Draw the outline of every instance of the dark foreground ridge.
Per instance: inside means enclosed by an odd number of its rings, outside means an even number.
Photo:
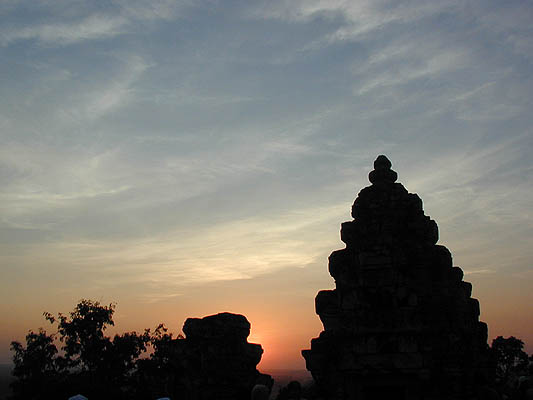
[[[471,297],[472,285],[463,280],[463,270],[453,266],[450,251],[445,247],[438,244],[438,228],[436,223],[424,214],[421,199],[415,194],[408,193],[401,183],[396,183],[397,175],[386,156],[381,155],[374,161],[374,170],[368,175],[372,185],[361,190],[352,207],[353,221],[342,223],[341,238],[347,248],[332,252],[329,258],[329,272],[335,280],[336,289],[320,291],[316,297],[316,311],[325,327],[319,337],[311,340],[311,349],[302,351],[308,368],[327,399],[394,399],[398,400],[423,399],[458,399],[483,398],[481,392],[488,390],[484,385],[494,381],[494,371],[487,342],[487,325],[479,320],[479,302]]]

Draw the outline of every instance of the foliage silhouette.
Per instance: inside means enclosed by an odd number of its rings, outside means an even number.
[[[57,355],[58,351],[54,343],[54,335],[48,335],[45,330],[40,329],[38,333],[31,331],[26,335],[26,345],[25,349],[19,342],[11,342],[11,349],[14,353],[13,359],[14,367],[12,374],[16,379],[11,385],[16,399],[20,398],[29,399],[46,399],[58,394],[60,385],[62,372],[64,364]]]
[[[180,369],[173,356],[173,344],[175,339],[183,339],[183,335],[179,335],[174,339],[172,333],[168,333],[168,329],[161,323],[150,336],[150,341],[153,351],[149,358],[144,358],[137,360],[137,377],[138,387],[136,393],[137,399],[145,399],[150,397],[179,396],[180,391],[176,379],[181,373]]]
[[[500,393],[510,399],[515,400],[520,400],[530,398],[526,396],[526,392],[530,391],[532,371],[533,371],[529,365],[530,360],[528,356],[523,350],[524,344],[521,340],[512,336],[504,339],[501,335],[492,341],[492,349],[494,353],[496,361],[496,375],[497,385]],[[533,361],[532,355],[531,361]]]
[[[154,390],[159,396],[167,393],[166,387],[172,375],[170,351],[173,337],[162,323],[152,332],[148,328],[141,334],[132,332],[116,335],[112,339],[104,334],[105,329],[113,325],[114,304],[102,305],[96,301],[81,299],[69,316],[59,313],[57,317],[45,311],[44,316],[52,325],[57,325],[57,333],[49,335],[41,328],[38,333],[30,331],[26,337],[26,347],[18,342],[11,342],[14,365],[13,375],[16,379],[12,384],[14,399],[37,399],[64,398],[80,392],[89,398],[108,399],[127,399],[152,397]],[[147,349],[150,344],[155,351],[147,358],[139,358]],[[61,344],[60,352],[56,346],[57,338]],[[152,383],[143,386],[141,382]]]
[[[495,353],[497,365],[496,373],[498,380],[507,381],[511,376],[511,374],[525,373],[528,366],[528,355],[523,350],[524,344],[521,340],[514,337],[505,338],[499,336],[492,341],[492,348]]]

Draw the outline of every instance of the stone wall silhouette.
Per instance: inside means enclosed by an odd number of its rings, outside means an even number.
[[[347,248],[332,252],[329,258],[329,272],[335,280],[336,289],[320,291],[316,297],[316,311],[324,325],[324,331],[311,342],[311,349],[302,351],[307,367],[327,399],[451,399],[472,398],[483,383],[492,380],[493,374],[490,352],[487,342],[487,325],[479,320],[479,302],[471,297],[472,285],[463,280],[463,270],[453,266],[451,254],[446,247],[438,245],[438,228],[436,223],[424,214],[421,199],[415,194],[409,193],[400,183],[396,183],[397,175],[387,158],[381,154],[374,162],[374,170],[368,175],[372,185],[361,190],[352,207],[353,221],[341,223],[341,238]]]
[[[222,313],[201,318],[188,318],[185,323],[183,329],[186,339],[174,340],[174,361],[178,366],[178,385],[180,389],[179,399],[190,400],[249,400],[251,391],[255,384],[260,383],[271,387],[273,382],[270,376],[258,372],[256,366],[260,361],[263,351],[261,345],[246,342],[250,332],[250,324],[244,315],[228,313]]]

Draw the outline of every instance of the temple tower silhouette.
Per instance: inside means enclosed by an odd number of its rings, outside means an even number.
[[[352,207],[353,220],[341,224],[341,238],[347,248],[335,251],[329,256],[329,272],[335,280],[336,289],[320,291],[315,300],[316,311],[325,327],[318,338],[311,339],[311,349],[302,351],[307,367],[326,399],[402,399],[465,399],[474,397],[478,388],[493,379],[492,357],[487,342],[487,325],[479,320],[479,302],[471,297],[472,285],[464,281],[462,268],[453,266],[451,254],[446,247],[438,244],[438,228],[436,223],[424,214],[422,202],[418,195],[409,193],[402,184],[396,183],[397,173],[391,169],[391,162],[382,154],[374,161],[374,170],[369,173],[371,185],[361,190]]]

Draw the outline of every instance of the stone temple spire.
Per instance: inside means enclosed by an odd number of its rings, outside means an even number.
[[[361,189],[352,207],[352,221],[341,223],[341,239],[347,246],[343,249],[335,251],[329,256],[329,272],[335,281],[336,289],[319,291],[315,301],[316,311],[325,327],[318,337],[311,340],[311,349],[302,351],[307,366],[326,399],[401,399],[452,400],[472,397],[482,382],[490,381],[493,373],[487,342],[487,325],[479,320],[479,302],[471,297],[472,285],[464,281],[462,268],[453,266],[451,254],[446,247],[438,244],[438,228],[436,223],[424,214],[421,198],[408,192],[401,183],[396,183],[397,173],[391,169],[391,163],[383,154],[374,161],[374,170],[368,174],[372,185]]]
[[[369,181],[374,184],[375,183],[394,183],[397,179],[397,173],[391,169],[392,164],[388,158],[384,155],[380,155],[374,162],[374,170],[369,173]]]

